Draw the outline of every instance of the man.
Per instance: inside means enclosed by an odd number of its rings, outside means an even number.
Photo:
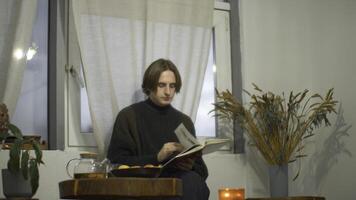
[[[145,72],[142,87],[143,91],[148,97],[145,101],[139,102],[125,108],[120,111],[115,122],[107,156],[112,163],[130,165],[144,165],[149,164],[158,165],[164,163],[172,156],[182,151],[183,147],[179,142],[174,131],[181,123],[195,136],[195,132],[194,125],[191,119],[186,115],[172,107],[171,103],[176,93],[179,93],[182,83],[180,75],[176,67],[171,61],[163,59],[158,59],[151,64]],[[208,175],[208,171],[206,166],[200,155],[193,155],[190,159],[186,159],[186,162],[178,163],[173,167],[164,171],[162,176],[169,177],[177,177],[182,179],[183,183],[183,193],[182,200],[207,200],[209,196],[209,190],[205,182]]]

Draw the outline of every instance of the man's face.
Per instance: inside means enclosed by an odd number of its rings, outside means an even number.
[[[150,92],[149,97],[156,105],[161,106],[165,106],[169,105],[172,101],[176,91],[176,80],[175,76],[173,72],[169,70],[168,70],[161,72],[156,90],[157,91],[152,91]]]

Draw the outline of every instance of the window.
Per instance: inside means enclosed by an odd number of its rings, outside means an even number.
[[[19,126],[24,135],[40,135],[42,140],[48,141],[47,120],[47,68],[48,28],[48,0],[38,0],[37,9],[37,16],[36,16],[32,33],[32,47],[36,50],[36,54],[31,59],[27,58],[28,59],[23,79],[21,91],[14,114],[11,119],[13,123]]]
[[[65,147],[70,149],[71,148],[96,148],[96,143],[92,133],[92,129],[87,97],[81,69],[80,53],[77,36],[75,32],[74,22],[72,20],[68,20],[68,27],[69,31],[68,38],[68,60],[69,64],[67,68],[66,81],[66,100],[65,104],[66,108],[66,126]],[[69,12],[69,18],[73,19],[72,12]]]
[[[204,81],[202,90],[198,109],[196,118],[195,123],[196,132],[197,136],[212,137],[216,137],[216,122],[214,116],[213,118],[213,113],[209,113],[213,108],[212,104],[215,99],[215,93],[214,89],[216,84],[215,80],[216,70],[214,55],[215,50],[214,47],[214,31],[210,47],[208,64],[207,65],[204,77]]]
[[[195,123],[198,137],[214,137],[218,136],[216,129],[216,125],[215,118],[209,112],[213,109],[212,104],[215,98],[215,88],[222,89],[231,89],[231,73],[230,50],[230,42],[229,17],[228,4],[219,2],[216,5],[220,8],[214,11],[214,28],[212,31],[213,36],[211,45],[208,65],[206,70],[199,108],[197,118]],[[68,140],[66,141],[69,147],[95,147],[95,142],[91,131],[92,129],[86,92],[85,88],[81,87],[82,78],[81,69],[76,69],[70,66],[72,73],[68,77],[67,94],[68,92],[67,105],[67,117],[68,129],[67,134]],[[75,34],[70,34],[69,37],[69,48],[72,52],[69,53],[69,60],[75,59],[73,58],[80,56]],[[81,62],[77,60],[72,62],[73,66],[81,66]],[[70,28],[74,24],[69,24]]]
[[[230,50],[230,42],[229,19],[229,12],[225,10],[214,10],[214,27],[212,33],[213,35],[210,50],[208,63],[205,74],[203,87],[199,106],[197,116],[195,123],[196,132],[198,137],[212,137],[221,136],[218,130],[219,124],[215,117],[213,117],[213,113],[208,114],[213,108],[212,102],[215,102],[215,88],[220,90],[231,89],[231,64],[230,59],[231,55]]]

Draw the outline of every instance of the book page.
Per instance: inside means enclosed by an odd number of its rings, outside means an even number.
[[[209,139],[204,142],[204,145],[203,154],[206,154],[214,152],[218,150],[229,142],[230,142],[230,139],[223,139],[216,138],[212,139]]]
[[[197,152],[202,151],[202,154],[205,154],[213,152],[218,150],[228,142],[231,140],[229,139],[209,139],[204,142],[204,144],[200,144],[194,136],[187,130],[185,126],[182,123],[176,128],[175,133],[180,143],[184,146],[184,150],[178,154],[173,157],[163,164],[162,168],[164,168],[174,161],[178,161],[184,159],[192,154],[196,153]]]
[[[163,168],[167,166],[174,161],[178,161],[184,159],[190,155],[196,152],[201,151],[204,147],[202,146],[204,145],[196,144],[185,150],[180,153],[167,161],[167,162],[164,163],[162,167]]]
[[[199,143],[195,137],[191,135],[191,134],[182,123],[176,128],[175,133],[180,143],[184,146],[185,150],[179,154],[178,155],[182,154],[186,155],[190,153],[193,153],[202,149],[203,149],[203,154],[206,154],[214,152],[218,150],[229,142],[230,142],[230,139],[224,139],[216,138],[208,139],[202,144]],[[202,146],[198,148],[200,149],[195,149],[191,150],[192,145],[193,146]],[[189,149],[189,152],[187,152],[187,149]]]
[[[187,130],[183,123],[182,123],[175,129],[175,133],[179,141],[184,147],[186,149],[187,149],[199,143],[195,137]]]
[[[175,157],[183,157],[194,153],[202,150],[203,148],[204,150],[204,146],[199,144],[197,144],[188,149],[182,152]]]

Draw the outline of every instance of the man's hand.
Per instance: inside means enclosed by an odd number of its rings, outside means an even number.
[[[160,163],[161,162],[165,160],[170,156],[175,153],[180,153],[184,148],[181,144],[174,142],[167,142],[169,143],[165,143],[157,155],[157,159]]]
[[[193,166],[195,161],[197,158],[202,156],[202,152],[200,151],[199,151],[192,154],[187,157],[184,157],[180,159],[177,159],[174,163],[173,161],[172,167],[175,168],[186,171],[190,171],[191,170]]]

